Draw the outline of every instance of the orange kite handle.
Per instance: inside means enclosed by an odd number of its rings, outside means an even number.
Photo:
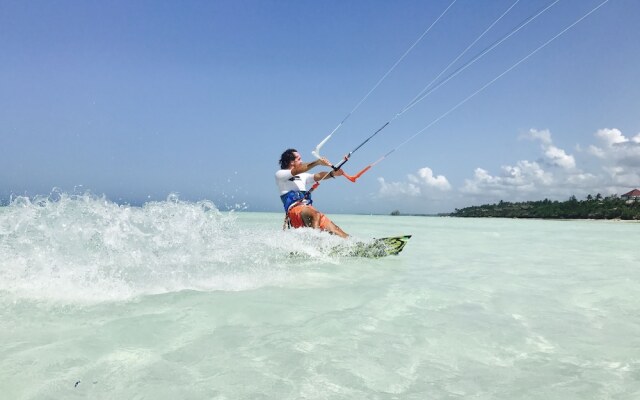
[[[343,171],[343,176],[352,182],[354,182],[355,183],[358,178],[359,178],[367,171],[371,168],[371,165],[369,165],[366,167],[355,175],[356,176],[351,176],[347,174]]]

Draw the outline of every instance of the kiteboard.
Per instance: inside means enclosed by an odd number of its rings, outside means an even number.
[[[375,239],[370,242],[358,242],[352,245],[346,246],[339,245],[332,249],[332,253],[338,255],[350,257],[379,258],[391,255],[397,255],[403,250],[411,236],[412,235],[403,235],[399,236],[389,237]]]

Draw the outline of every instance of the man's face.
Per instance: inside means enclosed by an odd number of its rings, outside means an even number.
[[[292,168],[300,165],[301,163],[302,165],[302,160],[300,154],[297,152],[295,152],[293,153],[295,158],[294,159],[292,162],[291,166]]]

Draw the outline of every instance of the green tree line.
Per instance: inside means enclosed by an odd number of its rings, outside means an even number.
[[[598,194],[595,196],[589,195],[583,200],[578,200],[575,196],[571,196],[567,201],[553,201],[546,199],[540,201],[510,202],[501,201],[495,204],[488,204],[457,209],[449,215],[456,217],[487,217],[520,218],[565,219],[607,219],[640,220],[640,201],[628,201],[620,198],[616,195],[605,197]]]

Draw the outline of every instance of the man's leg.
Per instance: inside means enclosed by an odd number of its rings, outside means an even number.
[[[305,206],[303,211],[301,213],[305,226],[328,231],[330,233],[335,234],[343,238],[349,237],[339,226],[334,223],[327,217],[313,208]]]
[[[339,226],[334,223],[328,218],[322,214],[322,218],[325,220],[321,223],[321,229],[325,230],[333,234],[335,234],[343,238],[349,237],[348,236],[348,234],[343,231]]]

